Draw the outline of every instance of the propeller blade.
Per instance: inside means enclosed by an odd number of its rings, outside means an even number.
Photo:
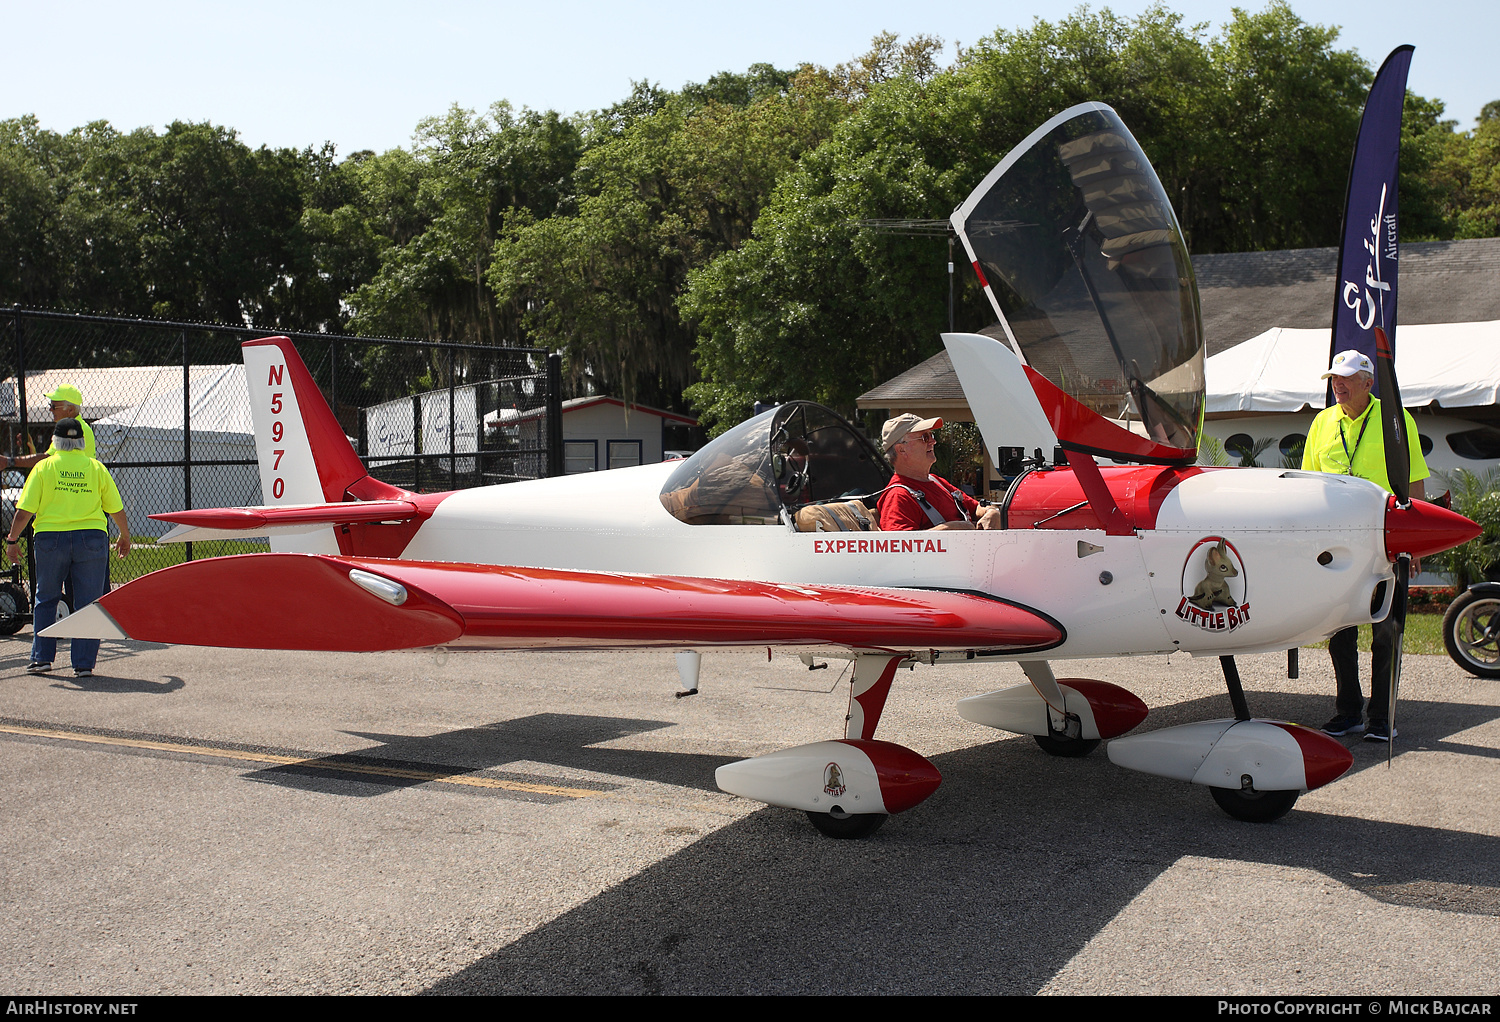
[[[1394,367],[1394,352],[1385,329],[1377,325],[1374,329],[1376,344],[1376,369],[1381,395],[1381,413],[1387,478],[1399,506],[1410,506],[1410,460],[1405,417]],[[1399,551],[1395,563],[1396,589],[1390,614],[1396,625],[1389,681],[1389,723],[1391,735],[1388,751],[1388,768],[1392,762],[1395,733],[1396,707],[1402,663],[1403,643],[1410,575],[1411,557],[1409,551]]]
[[[1405,505],[1410,501],[1410,464],[1405,417],[1394,368],[1394,354],[1385,330],[1377,325],[1374,329],[1376,340],[1376,369],[1381,397],[1381,414],[1387,478],[1400,504]]]
[[[1409,554],[1402,553],[1395,562],[1396,576],[1396,588],[1390,615],[1397,622],[1393,645],[1389,684],[1389,711],[1390,741],[1388,745],[1388,769],[1392,762],[1396,731],[1397,703],[1402,663],[1404,631],[1406,617],[1411,561]]]

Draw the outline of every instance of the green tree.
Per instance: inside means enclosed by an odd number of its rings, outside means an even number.
[[[251,150],[229,129],[208,124],[172,123],[161,136],[146,128],[123,134],[102,120],[63,135],[41,129],[32,117],[0,124],[0,232],[13,260],[0,284],[6,300],[84,310],[202,320],[303,326],[331,319],[337,313],[339,296],[328,289],[310,306],[306,286],[320,275],[301,226],[305,198],[332,169],[332,151]]]
[[[1471,132],[1455,132],[1456,122],[1444,121],[1427,126],[1414,142],[1421,147],[1422,172],[1415,189],[1424,202],[1424,218],[1414,226],[1407,209],[1408,182],[1406,176],[1407,140],[1403,138],[1403,234],[1413,240],[1500,237],[1500,99],[1485,105]],[[1442,104],[1436,104],[1439,116]]]
[[[355,312],[351,327],[362,332],[448,338],[486,344],[519,343],[516,308],[498,306],[486,277],[495,243],[505,219],[520,211],[544,219],[563,203],[583,143],[579,125],[552,112],[516,111],[507,103],[499,102],[483,118],[456,106],[445,116],[421,121],[413,154],[398,151],[362,160],[354,175],[366,189],[363,213],[378,241],[379,270],[369,282],[354,289],[348,299]],[[356,220],[351,213],[345,226],[352,231]]]
[[[1002,155],[1047,116],[1086,99],[1109,99],[1130,123],[1144,123],[1159,136],[1178,138],[1196,113],[1192,101],[1163,105],[1155,97],[1183,92],[1181,79],[1207,75],[1206,60],[1194,55],[1196,35],[1159,7],[1133,23],[1085,10],[1056,25],[1037,21],[1030,30],[998,33],[963,52],[957,66],[935,74],[920,58],[875,82],[830,138],[783,177],[756,225],[753,238],[692,275],[680,307],[699,327],[698,364],[702,378],[687,394],[716,429],[738,422],[755,399],[813,398],[851,413],[855,396],[934,352],[946,320],[946,248],[939,239],[891,236],[860,228],[859,222],[887,218],[944,218]],[[973,328],[993,321],[970,275],[966,275],[960,319]],[[874,52],[891,47],[888,37],[877,37]]]
[[[858,222],[882,218],[944,218],[1003,155],[1045,118],[1084,100],[1103,100],[1117,109],[1156,166],[1195,252],[1333,243],[1337,238],[1348,158],[1370,71],[1357,55],[1334,48],[1337,30],[1305,25],[1280,1],[1256,15],[1237,10],[1217,38],[1158,5],[1133,20],[1084,8],[1057,23],[1036,20],[1029,29],[999,31],[964,51],[955,66],[938,72],[917,64],[893,74],[867,75],[868,90],[829,139],[782,177],[748,241],[692,274],[679,306],[698,327],[697,361],[702,380],[688,388],[689,397],[715,429],[740,421],[756,398],[813,398],[851,413],[855,396],[935,351],[946,317],[945,251],[931,239],[897,238],[859,229]],[[994,322],[970,274],[965,276],[960,318],[971,328]],[[879,37],[874,52],[892,49],[889,38]]]
[[[1335,49],[1338,28],[1305,24],[1283,0],[1275,0],[1255,15],[1238,9],[1209,49],[1225,84],[1201,137],[1215,149],[1215,159],[1201,186],[1204,200],[1196,204],[1189,245],[1197,252],[1258,250],[1338,245],[1351,151],[1373,72],[1355,52]]]
[[[513,212],[494,251],[489,280],[498,298],[519,310],[530,343],[563,349],[574,385],[616,390],[630,398],[676,406],[683,384],[691,379],[694,332],[681,318],[677,303],[689,271],[748,239],[765,200],[788,167],[824,139],[849,107],[817,75],[793,76],[759,64],[744,76],[721,75],[672,97],[640,84],[626,105],[593,117],[589,148],[575,172],[573,206],[559,215],[545,219],[526,209]]]

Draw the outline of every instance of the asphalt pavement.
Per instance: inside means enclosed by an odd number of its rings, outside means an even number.
[[[1115,768],[1101,751],[1081,760],[1052,759],[1030,741],[959,720],[957,699],[1024,680],[1015,665],[922,667],[900,672],[878,735],[928,755],[946,778],[935,796],[860,842],[826,840],[798,813],[746,802],[716,790],[712,772],[724,762],[840,734],[849,691],[842,661],[818,672],[766,651],[705,653],[701,694],[680,700],[670,652],[317,654],[231,651],[106,641],[96,677],[28,676],[26,635],[0,641],[0,775],[6,787],[0,836],[0,991],[7,994],[310,993],[1495,994],[1500,961],[1500,683],[1472,679],[1444,657],[1408,657],[1392,767],[1382,746],[1350,739],[1355,768],[1269,826],[1227,818],[1202,788]],[[1059,663],[1057,674],[1125,684],[1152,707],[1145,729],[1230,714],[1216,660],[1173,657]],[[1317,725],[1331,715],[1333,680],[1324,652],[1303,650],[1301,680],[1288,681],[1282,654],[1240,658],[1253,714]]]

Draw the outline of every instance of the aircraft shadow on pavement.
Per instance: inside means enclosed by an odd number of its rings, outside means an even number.
[[[432,993],[935,993],[1032,994],[1041,988],[1150,884],[1185,855],[1312,870],[1388,903],[1500,916],[1500,890],[1488,865],[1500,857],[1500,838],[1299,810],[1271,825],[1244,824],[1222,814],[1201,787],[1115,768],[1100,752],[1081,760],[1053,759],[1025,738],[1011,738],[932,757],[947,779],[934,797],[865,841],[831,841],[816,834],[800,813],[770,807],[730,824],[431,987]],[[1406,711],[1416,740],[1441,748],[1441,736],[1495,719],[1494,707],[1413,703]],[[1251,694],[1251,712],[1266,716],[1317,716],[1328,696]],[[1155,726],[1218,715],[1221,700],[1205,699],[1163,708]],[[1384,749],[1355,750],[1358,768],[1384,762]]]
[[[113,678],[97,672],[92,678],[78,678],[69,676],[66,669],[61,669],[57,680],[52,683],[51,687],[67,691],[91,693],[135,693],[160,695],[175,692],[185,687],[185,681],[177,676],[166,676],[162,682],[136,678]]]
[[[110,661],[131,658],[141,652],[167,648],[164,644],[130,640],[104,640],[99,647],[98,664],[105,665]],[[0,655],[0,671],[14,667],[24,668],[30,660],[32,634],[28,631],[8,637],[16,644],[6,648],[5,655]],[[58,651],[65,660],[70,640],[63,639],[58,642]]]
[[[487,778],[612,791],[622,785],[527,771],[499,771],[494,768],[513,763],[534,763],[703,790],[716,790],[713,770],[736,757],[596,747],[608,742],[673,726],[673,722],[557,713],[544,713],[430,736],[409,736],[356,732],[347,733],[382,743],[379,747],[256,771],[247,775],[252,780],[329,793],[367,797],[431,782],[432,776],[407,777],[364,772],[372,766],[447,778],[483,772]],[[475,788],[471,792],[547,802],[569,801],[570,796]]]

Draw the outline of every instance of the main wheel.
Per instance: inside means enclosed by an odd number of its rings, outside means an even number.
[[[12,583],[0,583],[0,636],[13,635],[20,630],[24,623],[23,619],[28,603],[27,596],[21,587]]]
[[[837,839],[858,839],[870,836],[880,828],[888,818],[887,814],[848,814],[838,817],[831,814],[808,811],[807,815],[813,826],[826,836]]]
[[[1089,755],[1102,743],[1100,739],[1071,739],[1048,736],[1034,735],[1035,740],[1040,747],[1050,755],[1067,758],[1079,758]]]
[[[1297,790],[1262,791],[1212,787],[1210,789],[1214,799],[1226,813],[1238,820],[1261,823],[1273,821],[1283,816],[1292,809],[1300,794]]]
[[[1488,679],[1500,679],[1500,598],[1470,591],[1464,593],[1452,602],[1444,617],[1442,628],[1445,646],[1450,657],[1462,668],[1475,676]]]

